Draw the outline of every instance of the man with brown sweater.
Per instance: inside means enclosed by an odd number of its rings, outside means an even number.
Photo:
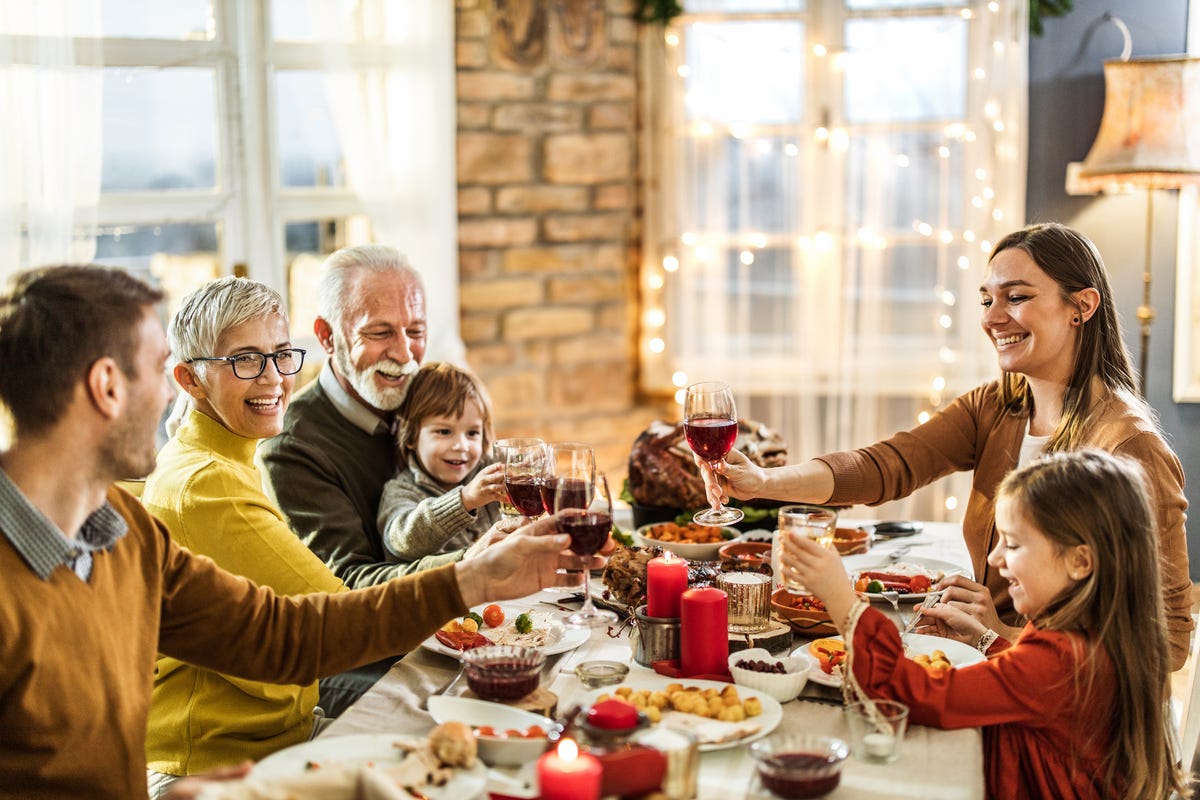
[[[112,481],[150,473],[155,461],[155,430],[170,393],[164,374],[169,351],[155,308],[162,294],[120,271],[86,265],[19,273],[0,296],[0,397],[11,420],[10,447],[0,455],[0,620],[0,796],[118,798],[146,797],[144,742],[153,668],[157,651],[207,668],[258,680],[298,684],[415,646],[447,620],[486,600],[520,597],[552,582],[567,536],[551,535],[553,523],[532,524],[476,558],[354,592],[280,597],[174,545],[164,527]]]

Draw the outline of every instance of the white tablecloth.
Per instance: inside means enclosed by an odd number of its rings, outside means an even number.
[[[839,800],[877,800],[882,797],[951,800],[973,800],[984,797],[981,733],[978,729],[949,731],[911,725],[899,760],[889,765],[868,765],[851,757],[846,763],[840,787],[830,797]],[[419,706],[423,698],[452,680],[457,670],[457,661],[421,648],[402,658],[363,698],[335,721],[321,736],[376,732],[425,733],[434,723]],[[572,672],[578,662],[597,659],[618,660],[631,664],[630,678],[655,673],[633,662],[627,629],[614,639],[603,629],[594,631],[588,642],[571,652],[548,659],[541,683],[560,697],[560,709],[568,708],[572,697],[584,691]],[[701,754],[699,797],[704,800],[744,799],[752,782],[753,765],[745,746]],[[908,555],[940,559],[967,567],[968,561],[958,525],[927,523],[922,534],[875,545],[872,552],[885,553],[905,544],[914,545]],[[840,707],[801,699],[784,705],[779,732],[817,732],[846,738],[847,732]],[[529,785],[530,771],[492,770],[492,790],[522,796],[536,796]],[[529,597],[529,602],[553,602],[559,595],[547,592]],[[856,524],[847,518],[842,524]]]

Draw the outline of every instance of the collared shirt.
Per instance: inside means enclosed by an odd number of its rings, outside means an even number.
[[[87,517],[75,538],[68,538],[28,500],[2,469],[0,469],[0,530],[35,574],[47,581],[56,567],[63,566],[73,571],[82,580],[89,581],[93,566],[93,552],[110,550],[127,531],[127,523],[107,502]]]
[[[326,362],[318,378],[321,386],[334,406],[343,417],[369,435],[391,432],[391,426],[361,402],[350,395],[337,379],[330,360]]]

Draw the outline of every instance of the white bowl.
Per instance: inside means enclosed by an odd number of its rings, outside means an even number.
[[[497,703],[468,698],[440,695],[429,698],[428,709],[435,722],[460,721],[474,729],[484,726],[489,726],[500,732],[510,729],[524,731],[535,724],[548,733],[555,722],[546,717]],[[517,766],[536,760],[547,748],[547,738],[493,737],[477,735],[478,755],[485,763],[494,766]]]
[[[781,703],[789,702],[798,696],[808,681],[808,674],[814,663],[811,658],[803,654],[795,654],[783,657],[774,655],[764,648],[753,648],[730,654],[728,662],[731,674],[736,684],[765,693]],[[784,674],[760,672],[735,666],[741,660],[760,660],[770,663],[781,662],[786,670]]]
[[[655,526],[666,524],[661,522],[640,526],[634,533],[635,543],[643,547],[656,546],[672,552],[690,561],[716,561],[720,559],[718,550],[729,543],[742,541],[743,537],[741,533],[733,528],[725,528],[730,537],[714,543],[700,544],[694,544],[662,541],[645,535],[646,531]]]

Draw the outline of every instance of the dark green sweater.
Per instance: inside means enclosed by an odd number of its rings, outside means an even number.
[[[293,530],[349,588],[358,588],[382,583],[392,578],[459,561],[462,551],[422,558],[416,561],[401,563],[387,553],[377,526],[378,507],[386,481],[396,472],[393,437],[385,431],[370,435],[346,419],[332,403],[317,379],[295,395],[286,413],[282,433],[261,443],[257,455],[266,493],[285,514]]]

